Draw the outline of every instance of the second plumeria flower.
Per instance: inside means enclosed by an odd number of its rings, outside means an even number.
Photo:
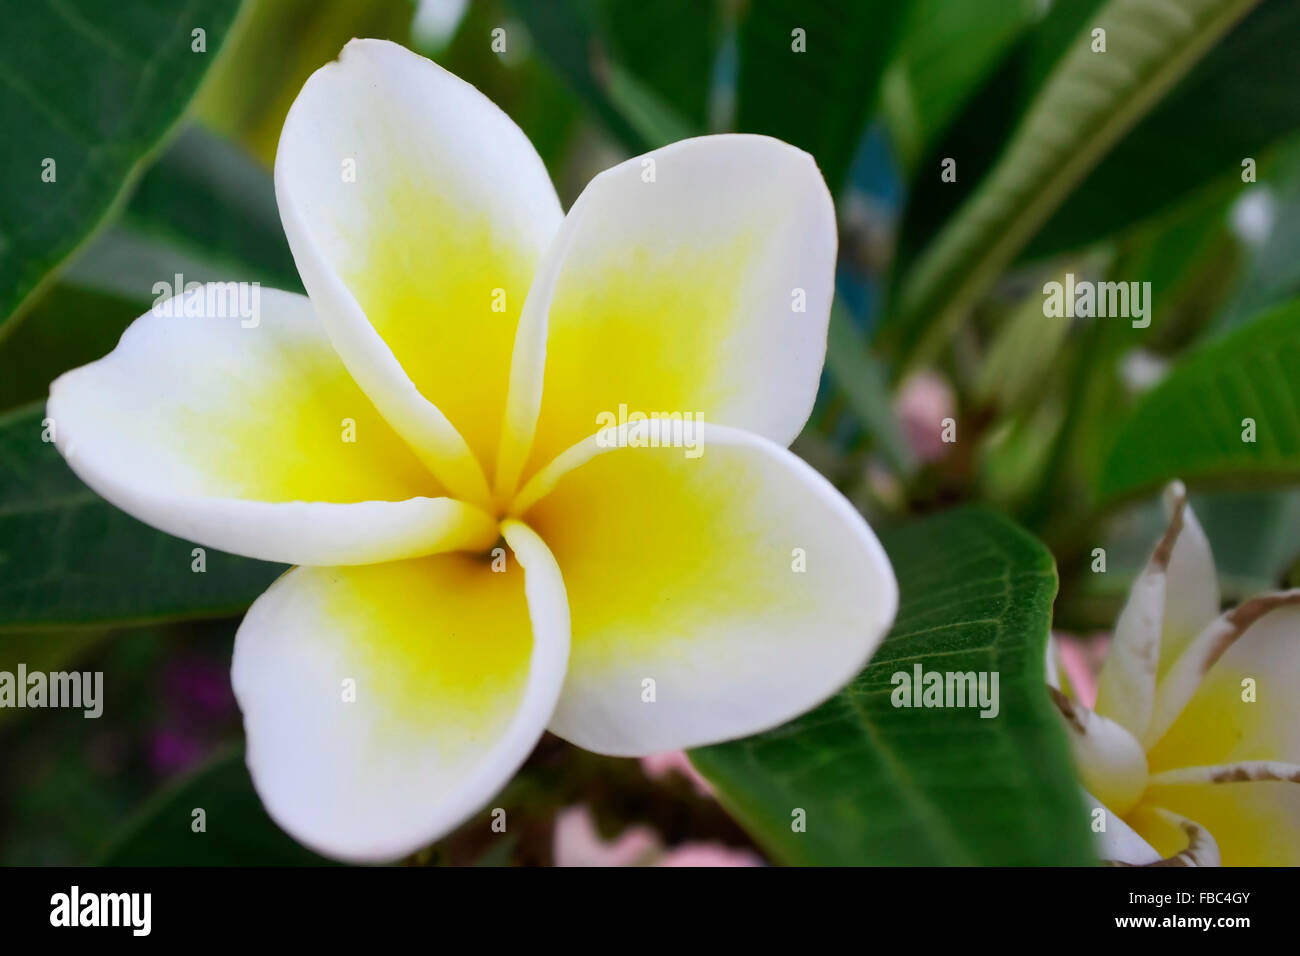
[[[296,565],[255,602],[237,633],[232,678],[247,730],[249,768],[267,810],[293,836],[327,854],[356,861],[394,858],[439,837],[486,803],[522,763],[544,729],[599,753],[641,756],[753,734],[814,707],[858,672],[892,623],[898,592],[887,558],[864,520],[819,474],[785,450],[811,411],[824,357],[837,242],[833,202],[810,156],[768,137],[713,136],[679,142],[601,173],[564,216],[541,160],[519,128],[474,88],[396,44],[356,40],[308,81],[285,120],[274,172],[281,217],[308,296],[265,292],[257,325],[203,314],[203,294],[135,321],[110,356],[58,379],[48,402],[62,452],[89,486],[128,512],[172,534],[239,554]],[[631,421],[600,430],[624,408],[648,414],[691,415],[696,456]]]
[[[1130,592],[1098,680],[1095,707],[1089,707],[1080,694],[1051,680],[1091,808],[1103,860],[1136,865],[1167,862],[1190,865],[1300,865],[1300,698],[1294,690],[1300,675],[1300,589],[1258,595],[1222,614],[1216,572],[1208,541],[1187,500],[1184,487],[1175,481],[1165,492],[1168,526]]]

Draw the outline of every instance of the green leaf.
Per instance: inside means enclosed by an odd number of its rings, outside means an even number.
[[[58,281],[40,296],[20,320],[9,324],[10,333],[0,345],[0,411],[44,399],[53,380],[66,371],[98,359],[113,349],[128,325],[149,308],[148,302],[123,298],[112,292],[103,292]]]
[[[332,863],[298,844],[269,818],[253,788],[240,747],[219,753],[201,768],[154,796],[111,840],[96,864],[110,866],[281,866],[328,865]],[[205,832],[194,832],[196,808],[203,809]]]
[[[1025,256],[1037,257],[1089,243],[1168,207],[1204,184],[1222,180],[1242,189],[1242,159],[1253,156],[1262,166],[1271,148],[1300,125],[1300,98],[1294,94],[1296,71],[1294,51],[1300,43],[1300,5],[1290,0],[1266,0],[1211,49],[1166,99],[1126,135],[1076,189],[1026,249]]]
[[[1071,322],[1070,317],[1045,315],[1037,289],[1032,291],[1011,311],[993,339],[974,382],[973,395],[982,403],[1010,410],[1041,400],[1045,382],[1055,368],[1059,376],[1064,342]],[[1050,278],[1061,279],[1061,274],[1053,274]]]
[[[629,3],[622,0],[603,0],[601,8],[611,49],[612,66],[632,77],[679,120],[684,128],[702,131],[709,127],[714,64],[721,38],[721,18],[718,3],[710,0],[656,0],[652,3]],[[615,102],[620,102],[620,94],[614,89]],[[619,73],[613,73],[611,82],[617,79]]]
[[[301,283],[281,223],[272,180],[268,171],[227,140],[197,125],[186,128],[160,159],[143,175],[116,227],[138,242],[149,242],[192,257],[202,264],[203,275],[185,276],[186,281],[255,281],[280,289],[302,292]],[[142,286],[139,293],[151,301],[155,296],[151,284]],[[155,281],[170,275],[155,273]]]
[[[159,296],[154,284],[161,281],[172,287],[178,273],[184,282],[247,281],[300,293],[303,289],[281,225],[270,174],[229,142],[195,125],[183,131],[163,156],[145,172],[119,220],[73,259],[60,276],[60,282],[116,295],[147,307]]]
[[[42,407],[23,408],[0,417],[0,631],[48,627],[113,626],[133,622],[216,616],[239,613],[283,571],[281,566],[206,550],[206,572],[192,571],[194,544],[153,530],[99,498],[69,470],[52,443],[42,441]]]
[[[1263,168],[1282,140],[1300,124],[1300,99],[1287,94],[1293,73],[1289,52],[1300,40],[1300,7],[1289,0],[1265,0],[1223,37],[1152,112],[1127,133],[1072,193],[1020,253],[1020,259],[1038,259],[1104,239],[1167,210],[1204,188],[1246,189],[1240,178],[1242,160],[1249,155]],[[1046,16],[1010,52],[992,80],[977,92],[940,141],[928,149],[908,202],[894,271],[902,273],[957,209],[989,169],[1058,58],[1093,17],[1099,0],[1073,0],[1052,5]],[[941,182],[937,173],[942,157],[958,157],[961,173],[957,184]]]
[[[57,632],[6,633],[0,636],[0,672],[16,673],[19,665],[24,665],[29,673],[60,671],[107,637],[109,632],[92,630]],[[11,707],[2,707],[0,711],[0,726],[22,715],[34,712]]]
[[[883,104],[895,144],[907,168],[914,168],[918,159],[943,131],[957,112],[1033,20],[1039,4],[1034,0],[965,0],[957,4],[944,0],[914,0],[908,6],[907,20],[896,60],[888,72],[882,92]]]
[[[1230,606],[1260,593],[1286,586],[1285,575],[1300,556],[1300,491],[1286,488],[1225,491],[1191,495],[1190,503],[1208,538],[1223,600]],[[1087,557],[1079,557],[1075,574],[1068,580],[1063,573],[1062,593],[1057,602],[1054,628],[1079,632],[1111,629],[1117,620],[1135,579],[1148,562],[1153,544],[1165,530],[1167,521],[1158,496],[1150,496],[1128,507],[1116,509],[1101,523],[1094,521],[1088,530]],[[1105,546],[1106,573],[1091,573],[1091,547]]]
[[[567,161],[583,116],[583,104],[563,77],[551,66],[545,53],[525,53],[536,48],[536,43],[523,44],[523,31],[510,32],[507,11],[501,2],[470,3],[450,43],[436,50],[418,45],[414,48],[456,75],[470,80],[485,96],[504,111],[519,125],[546,164],[566,206],[576,197],[567,190],[585,185],[581,177],[566,177]],[[512,53],[505,55],[492,50],[492,30],[506,27]]]
[[[1300,293],[1300,136],[1291,138],[1278,152],[1271,169],[1261,171],[1260,184],[1247,187],[1248,191],[1239,201],[1257,202],[1272,220],[1266,235],[1246,244],[1244,268],[1235,287],[1214,318],[1214,329],[1221,332],[1238,327],[1260,313]]]
[[[411,22],[415,4],[408,0],[245,0],[244,10],[219,59],[195,101],[194,110],[203,122],[240,144],[269,169],[273,164],[283,122],[291,105],[311,73],[337,57],[345,44],[354,37],[386,39],[409,46]]]
[[[833,307],[829,324],[826,363],[827,371],[842,393],[864,430],[875,442],[883,457],[897,474],[910,475],[916,466],[916,461],[894,414],[888,388],[888,374],[875,356],[870,353],[866,339],[852,324],[841,306],[837,304]]]
[[[1293,300],[1184,358],[1158,386],[1146,395],[1119,428],[1097,481],[1097,496],[1103,503],[1151,489],[1175,477],[1190,481],[1271,482],[1290,480],[1300,476],[1300,300]],[[1246,418],[1254,421],[1255,441],[1243,440]]]
[[[34,0],[9,6],[0,36],[0,167],[7,171],[0,199],[0,327],[37,285],[103,221],[138,164],[150,153],[181,114],[216,55],[238,9],[238,0],[189,0],[183,3],[124,0],[107,5],[86,0]],[[192,51],[192,30],[205,30],[206,53]],[[42,177],[53,169],[53,182]]]
[[[587,104],[608,132],[630,152],[636,154],[664,144],[656,131],[640,128],[626,116],[611,97],[608,44],[600,26],[600,13],[598,0],[512,0],[511,9],[525,26],[545,58],[578,97]],[[654,110],[650,115],[662,114],[665,110]]]
[[[715,785],[724,804],[775,859],[792,864],[1083,864],[1092,860],[1086,818],[1061,727],[1045,693],[1044,660],[1056,579],[1052,556],[1031,536],[992,512],[964,508],[913,523],[883,537],[901,587],[901,607],[893,629],[862,674],[818,709],[784,726],[752,738],[691,752],[692,761]],[[894,673],[912,673],[915,664],[929,671],[998,672],[1000,710],[989,720],[970,708],[906,708],[892,706]],[[806,833],[792,830],[793,809],[806,811]]]
[[[901,35],[909,5],[895,0],[824,0],[816,5],[797,0],[754,0],[739,28],[739,65],[736,130],[771,135],[812,153],[833,193],[841,191],[869,116],[876,105],[878,88]],[[794,30],[804,30],[805,51],[795,51]]]
[[[1112,146],[1167,93],[1206,51],[1255,3],[1251,0],[1111,0],[1079,33],[1044,84],[993,169],[908,274],[902,286],[899,307],[887,330],[904,361],[914,362],[928,357]],[[1093,53],[1091,31],[1097,27],[1106,30],[1107,53]]]
[[[1074,0],[1068,3],[1052,3],[1042,17],[1018,41],[984,84],[977,88],[949,124],[942,136],[931,145],[911,182],[893,266],[894,278],[907,273],[919,254],[970,196],[992,167],[1048,75],[1105,0]],[[941,180],[942,159],[951,157],[960,161],[956,183]]]
[[[97,359],[112,350],[126,326],[149,309],[156,296],[154,284],[163,280],[170,288],[179,272],[185,281],[257,281],[272,287],[301,292],[295,266],[281,227],[269,173],[223,139],[197,127],[189,127],[143,176],[119,220],[79,252],[45,293],[0,333],[0,410],[44,398],[51,382],[61,373]]]

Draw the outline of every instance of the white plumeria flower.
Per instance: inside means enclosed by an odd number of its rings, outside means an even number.
[[[1210,546],[1187,501],[1183,484],[1174,481],[1164,493],[1169,525],[1131,589],[1099,677],[1095,710],[1062,693],[1051,665],[1048,672],[1090,807],[1106,820],[1104,832],[1098,832],[1100,854],[1104,860],[1138,865],[1163,861],[1188,865],[1300,865],[1300,709],[1295,683],[1300,674],[1300,589],[1260,595],[1220,615],[1220,595]]]
[[[48,401],[60,448],[82,480],[119,507],[167,532],[238,554],[296,565],[252,605],[236,636],[232,682],[245,719],[249,768],[269,814],[301,842],[339,859],[387,860],[426,845],[478,810],[511,776],[545,729],[601,754],[644,755],[746,736],[789,720],[827,698],[861,669],[893,621],[898,591],[887,557],[864,520],[821,476],[785,449],[810,414],[824,357],[837,239],[832,201],[811,156],[764,136],[711,136],[679,142],[601,173],[565,217],[540,159],[516,124],[471,86],[398,45],[365,39],[310,77],[285,120],[274,171],[279,212],[309,297],[268,291],[255,329],[233,319],[141,316],[108,357],[59,378]],[[597,431],[620,408],[702,415],[702,454],[636,445],[626,429]],[[203,291],[185,298],[191,313],[203,309]]]

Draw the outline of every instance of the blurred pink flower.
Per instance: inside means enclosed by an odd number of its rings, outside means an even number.
[[[652,829],[642,825],[630,827],[612,841],[603,841],[600,837],[590,810],[585,806],[580,805],[563,809],[556,817],[553,845],[554,864],[561,867],[608,867],[644,865],[659,852],[659,840]]]
[[[230,683],[228,666],[198,655],[178,655],[165,665],[162,676],[163,692],[169,702],[182,709],[188,715],[200,720],[222,720],[235,714],[236,706]]]
[[[148,740],[148,760],[155,773],[165,777],[184,771],[204,758],[214,749],[237,712],[226,666],[202,655],[181,653],[166,662],[160,674],[161,719],[166,724],[152,731]]]
[[[170,729],[162,729],[151,734],[149,738],[149,762],[154,772],[161,776],[170,776],[188,768],[203,758],[210,748],[207,744],[186,733]]]
[[[1059,664],[1077,700],[1089,709],[1094,708],[1098,691],[1098,675],[1111,641],[1111,636],[1108,632],[1084,639],[1070,634],[1055,632],[1054,636],[1058,650]]]
[[[686,867],[761,866],[764,862],[755,854],[746,850],[730,848],[718,843],[688,843],[666,850],[654,830],[644,825],[631,826],[613,840],[605,841],[600,837],[590,810],[584,805],[568,807],[557,815],[553,843],[553,858],[556,866],[567,867],[647,866]]]
[[[691,782],[698,793],[704,796],[713,797],[713,791],[706,779],[694,769],[684,751],[679,750],[647,756],[640,759],[640,763],[644,772],[653,780],[660,780],[674,771],[681,774]]]
[[[731,848],[717,843],[688,843],[668,851],[654,864],[661,867],[743,867],[762,866],[763,862],[757,855],[747,850]]]
[[[943,420],[954,416],[955,403],[952,389],[944,378],[934,372],[919,372],[910,376],[901,384],[894,401],[894,409],[905,437],[916,458],[922,463],[940,460],[947,454],[950,445],[942,440]]]

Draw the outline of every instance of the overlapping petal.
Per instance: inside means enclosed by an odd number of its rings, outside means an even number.
[[[1219,613],[1220,591],[1215,565],[1208,540],[1190,505],[1181,506],[1180,502],[1185,498],[1185,490],[1181,482],[1173,482],[1165,492],[1164,502],[1167,515],[1172,518],[1175,511],[1182,507],[1181,527],[1169,558],[1158,676],[1162,677],[1187,646]]]
[[[884,551],[859,514],[813,469],[777,444],[746,431],[705,425],[695,458],[683,447],[632,447],[634,428],[592,437],[565,453],[526,486],[517,507],[557,557],[569,597],[574,632],[569,671],[551,730],[586,749],[617,755],[645,755],[752,734],[781,723],[815,706],[858,673],[889,628],[897,606],[897,585]]]
[[[450,499],[350,378],[303,296],[260,289],[258,315],[247,319],[231,308],[232,286],[205,286],[156,307],[134,322],[108,357],[64,375],[52,385],[48,408],[57,445],[75,472],[101,496],[149,524],[195,542],[255,558],[301,564],[347,564],[387,560],[461,547],[486,547],[495,537],[495,526],[485,513]],[[235,302],[253,303],[251,288],[234,289]]]
[[[1155,865],[1197,867],[1228,865],[1240,865],[1240,853],[1236,858],[1223,856],[1216,833],[1223,834],[1223,830],[1212,825],[1207,826],[1199,815],[1194,819],[1174,810],[1162,803],[1145,803],[1135,809],[1129,818],[1134,830],[1140,837],[1159,852],[1160,860]],[[1230,840],[1238,836],[1236,831],[1227,834]]]
[[[1296,646],[1300,635],[1300,589],[1257,595],[1211,621],[1179,657],[1157,688],[1152,719],[1143,740],[1149,749],[1177,731],[1188,711],[1216,705],[1226,726],[1241,729],[1241,719],[1263,720],[1266,725],[1292,729],[1278,748],[1265,753],[1239,752],[1220,754],[1213,747],[1199,746],[1200,763],[1247,759],[1300,760],[1300,707],[1287,700],[1292,694],[1281,689],[1300,664]],[[1236,742],[1243,748],[1260,743],[1256,734],[1241,734]],[[1272,692],[1265,701],[1257,698],[1260,683],[1272,684]],[[1236,695],[1224,694],[1224,680],[1237,679]],[[1253,705],[1244,711],[1236,704]]]
[[[506,446],[497,480],[498,493],[507,494],[521,471],[526,475],[605,424],[598,416],[620,412],[692,412],[714,422],[752,430],[786,446],[799,431],[811,410],[824,358],[837,242],[833,204],[821,175],[810,155],[777,140],[753,135],[724,135],[685,140],[615,166],[593,179],[567,216],[531,287],[514,356]],[[516,438],[528,433],[537,422],[531,450]]]
[[[1217,839],[1225,865],[1300,865],[1300,781],[1269,779],[1266,774],[1246,772],[1251,762],[1300,764],[1300,700],[1295,693],[1294,676],[1300,669],[1300,605],[1285,602],[1256,619],[1214,659],[1196,653],[1195,642],[1183,658],[1211,662],[1195,691],[1148,755],[1153,778],[1145,801],[1173,810],[1201,824]],[[1186,768],[1219,767],[1208,782]]]
[[[236,637],[232,681],[245,721],[248,764],[258,791],[271,817],[301,842],[331,856],[356,861],[392,859],[434,840],[481,807],[511,777],[543,731],[561,688],[568,641],[568,616],[558,570],[544,545],[525,527],[510,522],[504,530],[512,551],[502,572],[478,556],[454,554],[352,568],[298,568],[281,577],[251,608]]]
[[[538,261],[561,220],[561,209],[543,164],[527,138],[509,118],[476,89],[424,58],[386,41],[357,40],[308,80],[287,116],[277,154],[275,179],[282,220],[305,286],[348,367],[391,422],[416,443],[432,467],[455,492],[474,501],[487,495],[487,482],[466,457],[466,442],[488,475],[494,465],[518,317]]]
[[[1084,791],[1085,808],[1089,814],[1089,826],[1093,833],[1098,856],[1102,861],[1138,866],[1149,865],[1160,860],[1162,856],[1118,815],[1091,794]],[[1093,823],[1093,816],[1100,810],[1104,818],[1104,827],[1098,831]]]
[[[1118,723],[1141,741],[1150,723],[1162,653],[1162,642],[1169,602],[1170,574],[1174,555],[1179,552],[1180,562],[1177,569],[1185,575],[1195,565],[1195,546],[1187,545],[1180,554],[1176,545],[1183,536],[1188,509],[1185,490],[1180,483],[1172,483],[1166,502],[1169,518],[1167,527],[1143,570],[1134,581],[1127,601],[1116,624],[1114,639],[1099,676],[1096,711]],[[1190,585],[1183,579],[1179,585],[1181,592]]]

